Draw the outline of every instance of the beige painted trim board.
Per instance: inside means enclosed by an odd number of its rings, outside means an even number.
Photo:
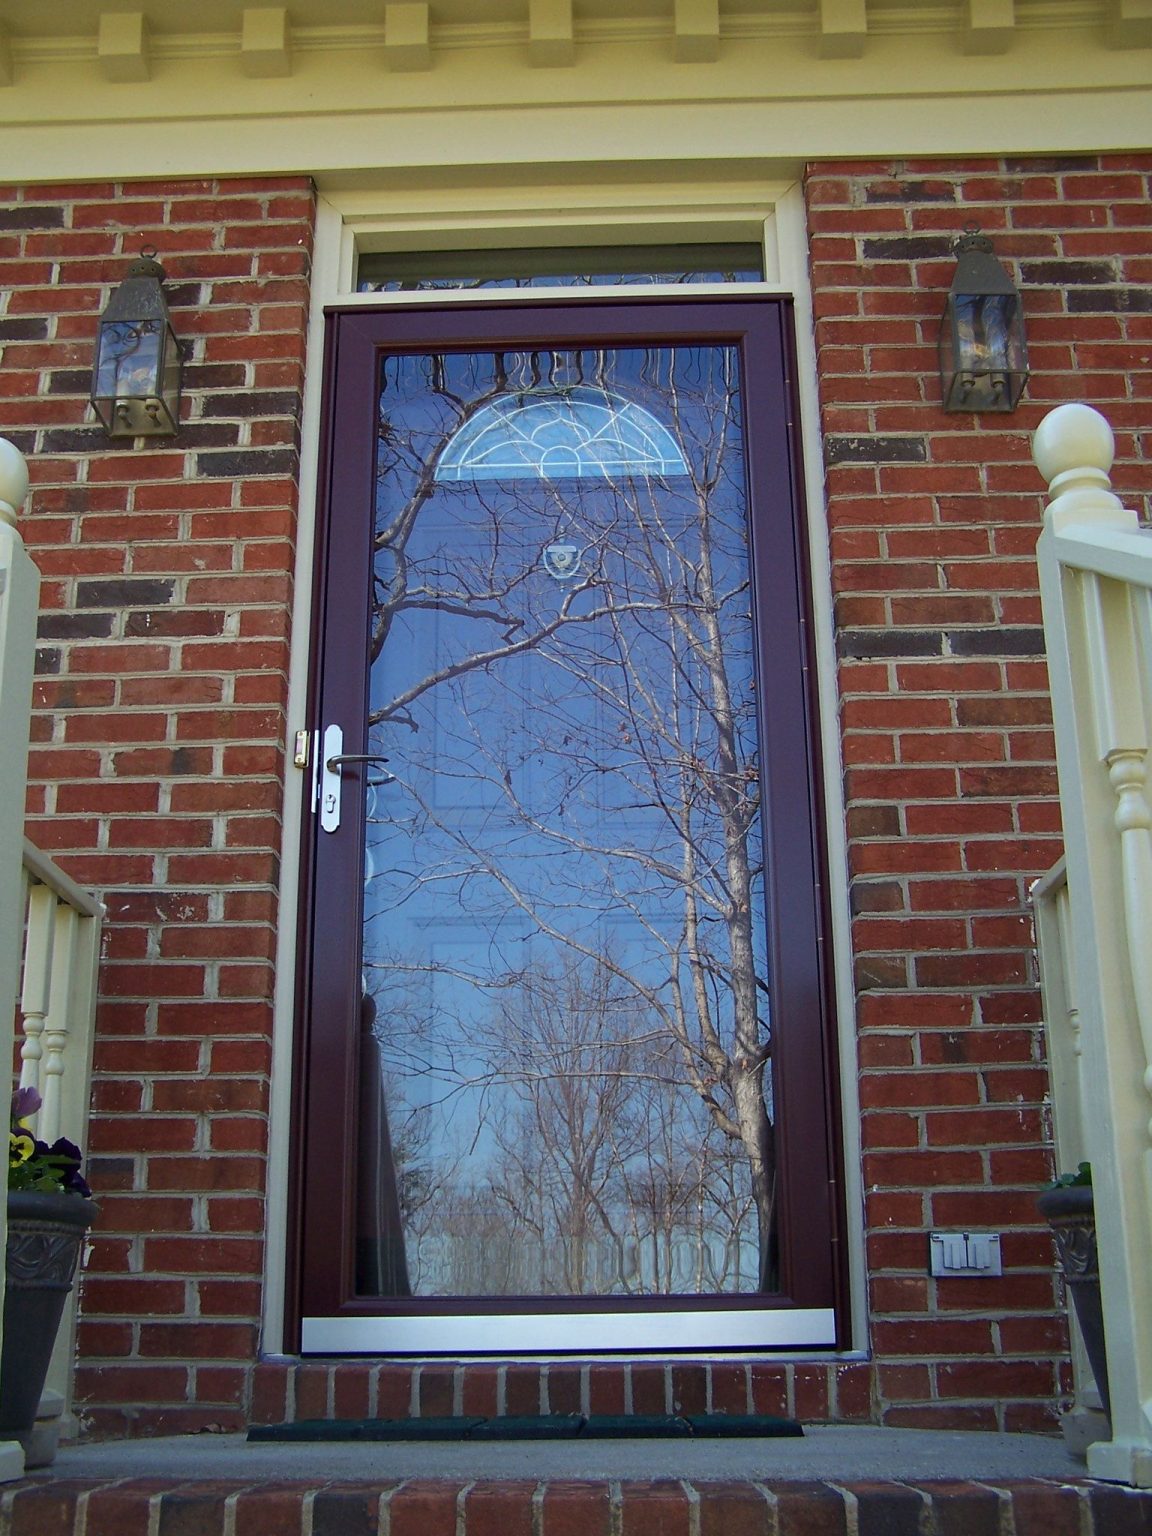
[[[446,165],[548,169],[559,186],[573,163],[619,167],[656,160],[703,168],[766,152],[786,163],[849,158],[934,157],[1121,152],[1152,144],[1152,87],[1143,81],[1101,92],[1050,89],[1031,93],[1009,90],[977,97],[917,95],[748,102],[621,103],[500,109],[416,109],[387,115],[355,111],[190,121],[156,114],[112,121],[93,118],[43,123],[28,117],[0,126],[0,161],[21,184],[242,175],[313,175],[320,187],[335,187],[341,178],[375,172],[385,156],[389,166],[435,172]]]
[[[947,0],[657,0],[529,0],[438,0],[435,5],[358,0],[299,0],[291,7],[248,7],[239,0],[200,0],[191,7],[139,0],[134,11],[104,10],[84,0],[32,6],[25,0],[0,0],[0,163],[8,180],[40,182],[250,174],[312,174],[324,185],[381,168],[511,167],[597,163],[607,167],[670,159],[719,166],[758,152],[797,162],[821,158],[1011,155],[1138,149],[1152,143],[1152,18],[1146,0],[1006,0],[995,7],[995,27],[974,27],[970,4]]]

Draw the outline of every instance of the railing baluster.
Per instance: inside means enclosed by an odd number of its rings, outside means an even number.
[[[44,1023],[43,1041],[44,1053],[41,1065],[41,1092],[43,1101],[37,1131],[43,1140],[52,1143],[62,1134],[62,1079],[66,1070],[73,992],[76,981],[76,939],[78,916],[74,908],[64,902],[55,905],[53,956],[49,1004]]]
[[[1142,678],[1142,695],[1152,709],[1152,589],[1148,588],[1130,589],[1136,646]],[[1152,721],[1145,720],[1146,727],[1152,730]]]
[[[101,926],[100,916],[80,914],[76,926],[70,999],[67,1054],[67,1068],[61,1080],[61,1126],[64,1135],[82,1141],[82,1150],[87,1154],[87,1132],[94,1038],[94,1019],[97,991]]]
[[[20,1085],[41,1091],[42,1037],[51,994],[56,898],[54,892],[37,883],[31,890],[27,908],[27,930],[24,953],[24,968],[21,1002],[23,1042],[20,1051],[21,1065]]]
[[[1145,1057],[1143,1080],[1146,1091],[1152,1096],[1152,836],[1152,813],[1147,800],[1148,733],[1141,696],[1141,665],[1135,612],[1125,583],[1084,571],[1080,576],[1086,645],[1097,750],[1115,795],[1114,824],[1119,835],[1125,929],[1136,1011]],[[1146,1130],[1152,1143],[1152,1108]]]
[[[1076,1059],[1078,1067],[1083,1055],[1083,1045],[1073,960],[1070,900],[1066,883],[1060,887],[1055,896],[1055,909],[1057,926],[1059,934],[1059,960],[1065,999],[1065,1012],[1072,1054]]]
[[[1142,749],[1117,749],[1108,755],[1109,778],[1118,799],[1114,820],[1120,839],[1126,931],[1136,1010],[1146,1061],[1143,1077],[1145,1090],[1152,1096],[1152,812],[1147,799],[1147,752]],[[1152,1117],[1148,1124],[1148,1136],[1152,1142]]]

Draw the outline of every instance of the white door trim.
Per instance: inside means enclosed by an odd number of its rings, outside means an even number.
[[[601,302],[612,289],[543,289],[358,295],[354,291],[357,248],[425,249],[638,242],[764,238],[766,281],[762,284],[655,287],[642,291],[695,299],[719,291],[728,295],[789,294],[795,306],[800,404],[824,796],[834,983],[840,1064],[841,1136],[853,1349],[845,1355],[858,1358],[867,1339],[867,1321],[855,1017],[830,561],[805,211],[801,184],[780,182],[750,189],[742,184],[669,190],[667,183],[627,187],[610,207],[593,208],[568,192],[562,213],[543,187],[534,206],[522,187],[505,200],[498,189],[485,189],[486,209],[414,209],[406,214],[394,191],[343,191],[318,199],[303,410],[299,516],[287,736],[311,724],[306,717],[322,391],[325,310],[336,304],[380,308],[392,303],[572,301],[575,292]],[[285,1350],[289,1183],[294,1135],[292,1086],[301,828],[312,777],[289,766],[285,793],[271,1085],[262,1346],[271,1355]],[[628,1348],[827,1350],[835,1335],[817,1309],[793,1313],[755,1312],[757,1326],[740,1346],[706,1342],[679,1336],[677,1342],[640,1345],[637,1317],[630,1320]],[[356,1344],[344,1325],[365,1326],[367,1319],[308,1319],[305,1337],[309,1353],[420,1353],[424,1327],[404,1319],[403,1345],[396,1342],[397,1319],[371,1319],[373,1345]],[[776,1342],[764,1319],[796,1317],[794,1332]],[[508,1318],[517,1354],[530,1350],[522,1318]],[[545,1352],[572,1348],[571,1342],[538,1346]],[[694,1319],[745,1315],[697,1313]],[[459,1353],[473,1353],[478,1346],[461,1342]]]

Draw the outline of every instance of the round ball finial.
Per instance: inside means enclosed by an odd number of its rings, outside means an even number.
[[[0,437],[0,503],[6,503],[14,512],[18,511],[27,496],[29,485],[29,475],[24,455],[6,438]]]
[[[1106,479],[1113,463],[1115,447],[1112,429],[1103,415],[1084,403],[1068,403],[1055,408],[1044,417],[1033,436],[1032,455],[1039,472],[1050,485],[1058,476],[1081,470],[1095,470]]]

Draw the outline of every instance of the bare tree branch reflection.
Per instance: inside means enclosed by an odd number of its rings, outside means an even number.
[[[776,1282],[775,1155],[757,720],[739,388],[734,352],[722,347],[677,347],[622,354],[601,351],[391,359],[382,394],[370,705],[371,749],[387,752],[397,780],[369,802],[364,963],[400,1139],[408,1122],[436,1128],[420,1146],[428,1197],[404,1212],[409,1275],[418,1293],[581,1293],[771,1289]],[[500,395],[617,376],[675,430],[690,470],[686,476],[438,482],[435,467],[457,431]],[[579,552],[570,578],[549,571],[544,552],[559,540]]]

